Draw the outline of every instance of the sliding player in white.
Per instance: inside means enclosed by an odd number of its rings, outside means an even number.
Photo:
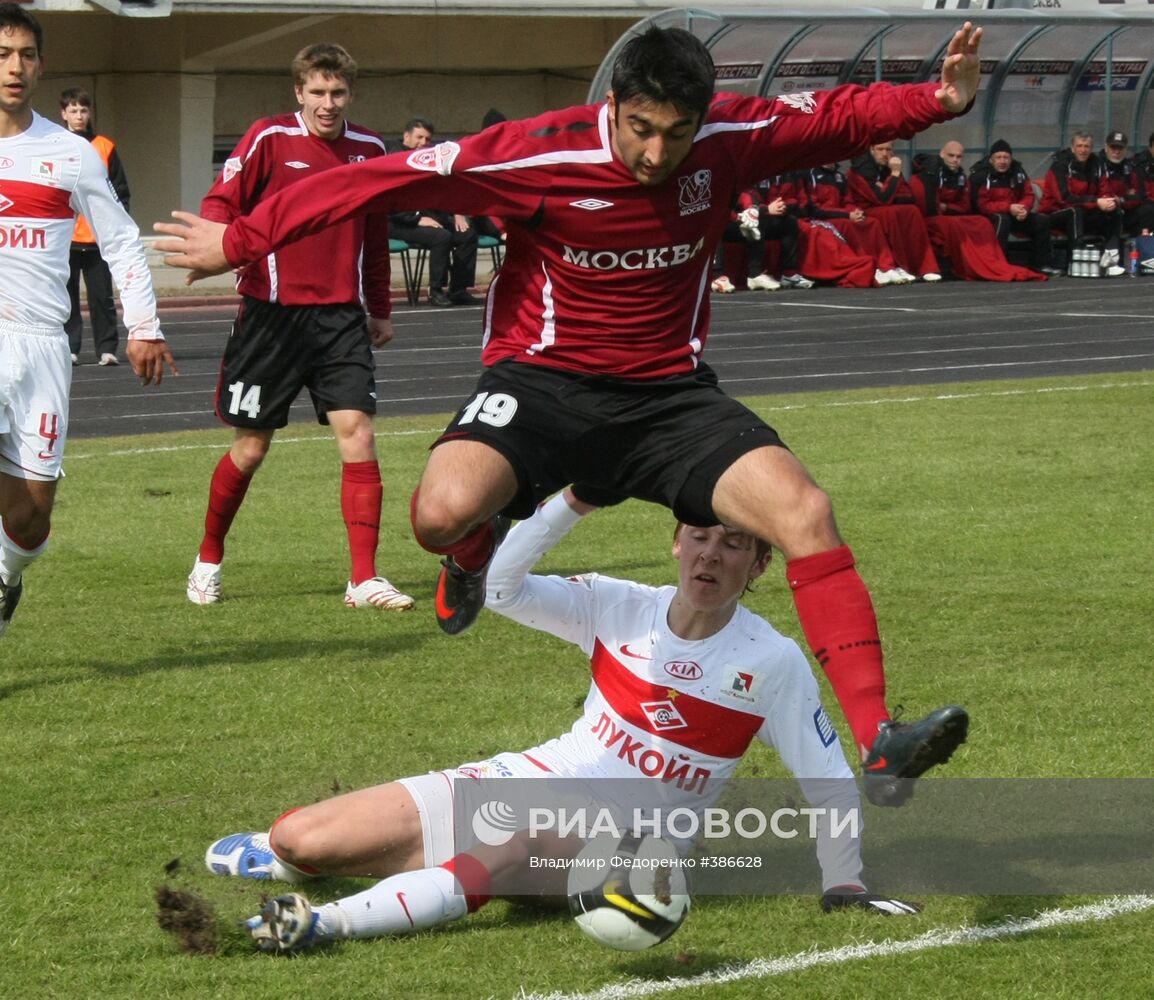
[[[221,875],[300,881],[309,875],[374,876],[384,880],[358,894],[316,907],[297,892],[272,899],[246,924],[261,950],[289,951],[328,940],[399,934],[458,919],[501,891],[501,875],[523,861],[524,844],[454,854],[453,784],[483,778],[559,778],[586,784],[588,801],[602,801],[600,779],[633,779],[638,799],[633,805],[702,811],[713,805],[754,738],[776,748],[812,805],[846,817],[860,805],[851,770],[821,705],[816,681],[800,648],[738,602],[749,584],[762,575],[771,558],[770,548],[746,533],[723,527],[677,526],[672,548],[679,565],[677,586],[654,587],[592,574],[569,579],[528,572],[591,508],[566,490],[514,527],[496,554],[488,575],[487,607],[516,621],[577,644],[591,659],[592,683],[581,715],[568,732],[535,748],[354,792],[283,814],[265,833],[239,833],[215,842],[205,855],[209,869]],[[816,838],[825,910],[857,905],[882,913],[912,913],[916,906],[868,893],[861,882],[860,836],[848,827],[836,837],[826,828]]]

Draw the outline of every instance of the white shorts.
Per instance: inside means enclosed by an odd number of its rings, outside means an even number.
[[[399,779],[414,799],[421,820],[426,867],[436,867],[450,860],[455,853],[453,782],[460,779],[535,778],[549,777],[553,772],[530,756],[529,753],[506,752],[485,760],[419,776]]]
[[[62,476],[62,459],[68,428],[70,386],[72,369],[68,340],[62,328],[32,328],[0,320],[0,471],[21,479],[54,481]]]

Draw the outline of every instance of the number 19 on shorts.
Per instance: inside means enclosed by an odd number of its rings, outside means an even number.
[[[510,394],[482,392],[475,397],[465,406],[458,421],[459,426],[465,425],[477,420],[495,427],[505,427],[513,418],[517,409],[517,400]]]
[[[254,385],[246,386],[244,382],[237,381],[228,386],[229,397],[228,412],[234,416],[242,413],[250,419],[257,419],[261,409],[260,403],[261,385]]]

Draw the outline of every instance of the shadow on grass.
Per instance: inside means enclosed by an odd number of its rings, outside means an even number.
[[[378,660],[412,653],[426,644],[428,636],[392,634],[369,640],[362,638],[339,639],[328,636],[314,640],[305,639],[279,640],[271,639],[231,640],[188,646],[169,646],[143,653],[139,658],[112,663],[106,657],[78,658],[67,671],[48,676],[41,673],[0,686],[0,701],[21,692],[74,683],[88,675],[112,679],[131,678],[161,671],[184,670],[203,670],[223,667],[250,666],[292,660],[320,661],[362,656],[367,660]]]

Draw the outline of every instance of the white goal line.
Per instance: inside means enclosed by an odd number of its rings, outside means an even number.
[[[995,924],[934,929],[910,940],[868,942],[820,951],[813,950],[771,959],[761,958],[726,966],[691,977],[659,980],[634,979],[607,985],[591,992],[575,993],[529,993],[523,989],[514,1000],[632,1000],[685,989],[785,975],[824,965],[834,965],[871,958],[910,954],[934,949],[981,943],[1008,938],[1064,926],[1105,920],[1154,908],[1154,895],[1113,896],[1100,902],[1069,909],[1054,909],[1040,912],[1032,917],[1011,919]]]

